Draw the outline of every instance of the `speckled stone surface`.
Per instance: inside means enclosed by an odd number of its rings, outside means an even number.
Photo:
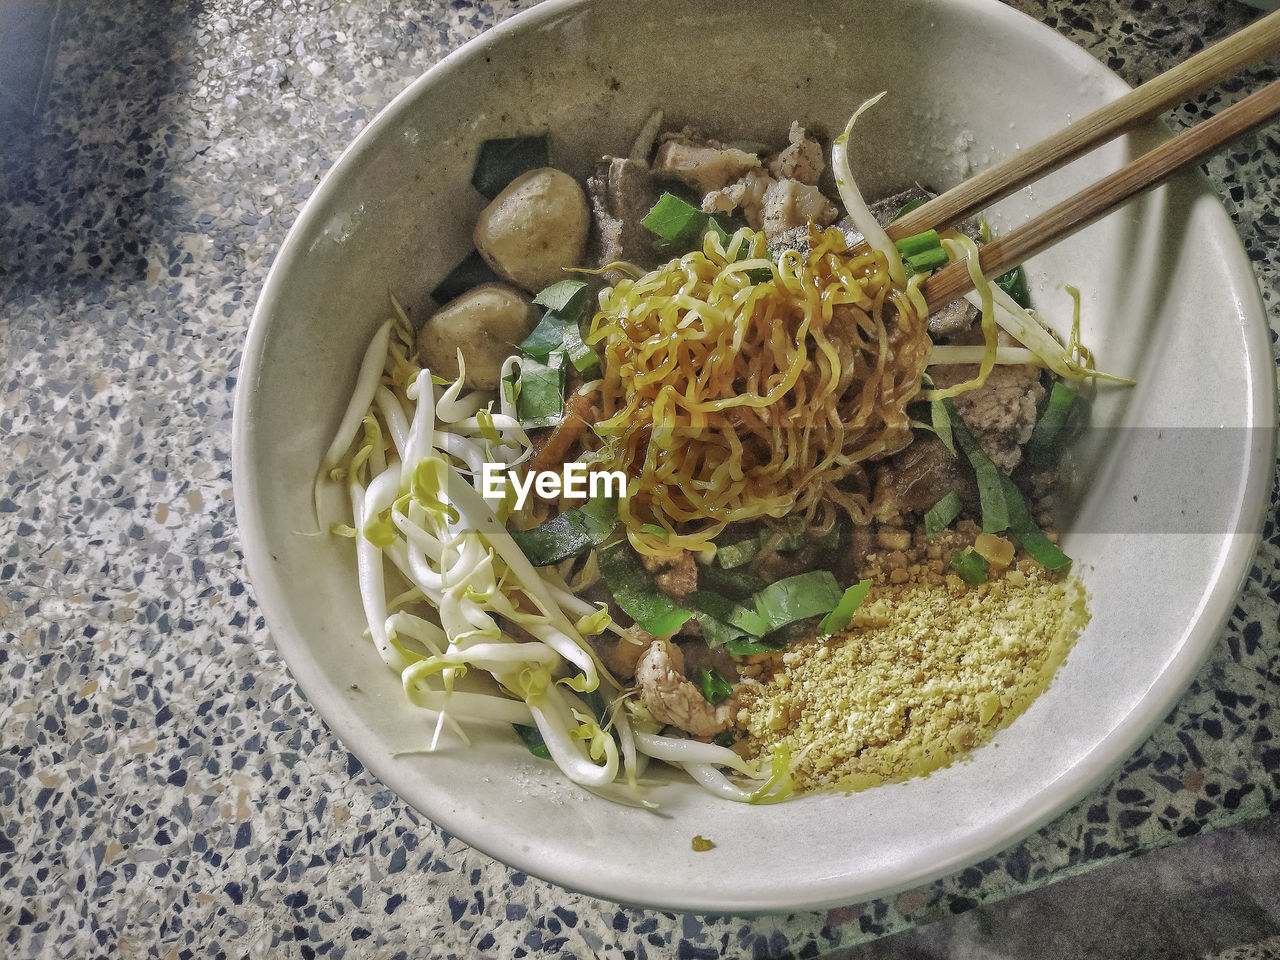
[[[1184,699],[1123,769],[1070,812],[1003,854],[898,897],[830,911],[743,920],[634,910],[568,892],[506,868],[433,827],[359,767],[309,706],[275,652],[242,571],[231,499],[230,414],[242,340],[273,253],[315,184],[352,136],[408,82],[454,47],[531,3],[406,0],[157,3],[63,2],[48,95],[37,120],[7,117],[0,135],[4,195],[0,215],[0,679],[0,955],[7,957],[420,957],[814,957],[956,913],[1242,820],[1276,816],[1280,806],[1280,546],[1274,501],[1254,567],[1220,642]],[[1070,37],[1136,84],[1256,15],[1244,5],[1193,0],[1017,0],[1016,5]],[[1253,262],[1274,330],[1280,326],[1280,133],[1273,125],[1207,166]],[[1171,112],[1172,125],[1184,126],[1277,76],[1274,60]],[[1241,945],[1231,956],[1267,956],[1262,943]]]

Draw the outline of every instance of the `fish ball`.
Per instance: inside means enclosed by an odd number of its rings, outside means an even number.
[[[460,295],[429,317],[417,336],[417,347],[420,361],[434,373],[455,380],[459,373],[457,355],[461,349],[465,366],[464,386],[475,389],[496,389],[500,382],[501,368],[507,357],[517,352],[517,348],[539,322],[540,312],[527,295],[506,284],[489,282]]]
[[[591,215],[583,188],[571,176],[553,168],[539,168],[525,173],[513,180],[481,213],[474,231],[474,245],[489,265],[504,279],[531,292],[536,292],[565,277],[563,268],[582,264]]]

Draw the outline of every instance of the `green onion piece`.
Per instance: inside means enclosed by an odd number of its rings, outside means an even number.
[[[536,726],[521,724],[512,724],[513,728],[521,740],[533,755],[545,759],[551,759],[551,754],[539,730]]]
[[[727,244],[729,235],[715,218],[670,193],[664,193],[641,221],[642,225],[657,235],[659,239],[655,246],[660,251],[675,256],[699,247],[706,232],[711,229],[718,233],[722,244]]]
[[[457,264],[431,292],[431,296],[439,305],[444,305],[471,289],[482,284],[500,281],[500,277],[476,250],[472,250],[470,254]]]
[[[1007,476],[1003,480],[1005,498],[1010,516],[1010,533],[1033,558],[1048,570],[1055,570],[1063,568],[1071,564],[1071,559],[1047,538],[1031,517],[1021,495],[1012,481]]]
[[[1009,515],[1004,496],[1003,475],[983,450],[956,412],[950,398],[942,400],[951,423],[955,440],[970,462],[974,470],[978,488],[982,515],[982,532],[987,533],[1000,533],[1009,527]]]
[[[925,515],[925,526],[927,539],[932,539],[949,526],[959,515],[962,509],[962,503],[956,491],[951,490],[934,504]]]
[[[1056,381],[1053,385],[1044,411],[1035,424],[1025,450],[1028,461],[1035,466],[1047,466],[1056,461],[1058,449],[1056,442],[1068,419],[1077,395],[1077,388],[1063,381]]]
[[[588,285],[584,281],[570,280],[561,280],[543,289],[533,298],[533,302],[558,315],[566,321],[577,323],[585,319],[589,301]]]
[[[1020,265],[994,279],[994,283],[1006,292],[1017,304],[1025,309],[1031,307],[1031,300],[1024,268]]]
[[[944,265],[948,262],[948,257],[945,251],[940,247],[934,250],[929,250],[915,255],[904,257],[904,264],[913,273],[925,273]]]
[[[577,556],[606,541],[617,525],[617,504],[615,498],[591,498],[580,507],[573,507],[529,530],[510,530],[511,537],[534,566],[547,566]]]
[[[713,705],[721,703],[732,694],[732,685],[714,668],[701,667],[696,671],[695,679],[705,699]]]
[[[674,633],[692,616],[691,612],[678,606],[657,584],[653,577],[644,567],[640,557],[625,540],[598,550],[599,565],[603,579],[620,607],[645,631],[655,637],[665,637]]]
[[[820,635],[825,638],[848,627],[853,615],[868,595],[871,585],[871,580],[863,580],[846,589],[836,607],[823,618],[819,625]]]
[[[963,580],[972,585],[985,583],[988,561],[971,548],[953,555],[950,564]]]
[[[670,535],[664,527],[656,524],[647,523],[641,525],[640,532],[652,535],[666,543]]]
[[[755,595],[756,611],[770,624],[767,633],[793,621],[826,614],[833,610],[841,600],[843,593],[830,571],[811,571],[772,583]]]
[[[562,418],[564,403],[564,352],[558,351],[549,355],[546,364],[531,358],[524,358],[520,363],[519,388],[517,399],[517,415],[525,427],[532,428],[555,425]]]
[[[551,136],[549,132],[538,135],[490,139],[482,143],[471,183],[487,199],[492,200],[512,181],[529,170],[553,166],[553,146]]]
[[[903,257],[912,257],[933,250],[941,250],[941,240],[936,230],[930,229],[896,241],[895,245]]]

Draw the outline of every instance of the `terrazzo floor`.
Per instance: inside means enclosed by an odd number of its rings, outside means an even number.
[[[1280,699],[1280,539],[1271,518],[1256,565],[1220,647],[1172,716],[1123,770],[1062,821],[974,869],[888,901],[752,922],[635,910],[566,892],[498,865],[409,810],[335,741],[275,655],[241,569],[230,498],[229,416],[241,344],[256,295],[285,230],[344,144],[405,84],[463,40],[532,3],[405,0],[150,3],[145,0],[0,0],[0,32],[24,21],[36,31],[30,45],[1,44],[0,83],[0,336],[0,670],[10,685],[0,709],[0,959],[55,957],[675,957],[1000,958],[1078,957],[1246,960],[1280,955],[1280,757],[1271,728]],[[1021,0],[1013,5],[1059,29],[1134,83],[1249,18],[1248,7],[1205,0]],[[1257,269],[1273,328],[1280,327],[1275,128],[1208,166]],[[1234,80],[1171,113],[1183,125],[1241,95]],[[1276,77],[1275,61],[1248,73],[1249,87]],[[15,70],[15,48],[41,61]]]

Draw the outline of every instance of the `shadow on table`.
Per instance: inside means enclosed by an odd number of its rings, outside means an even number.
[[[180,40],[199,4],[98,4],[77,0],[0,0],[0,300],[18,299],[26,292],[58,288],[79,297],[113,283],[143,280],[148,272],[147,242],[167,215],[167,170],[174,138],[166,123],[164,104],[185,79]]]

